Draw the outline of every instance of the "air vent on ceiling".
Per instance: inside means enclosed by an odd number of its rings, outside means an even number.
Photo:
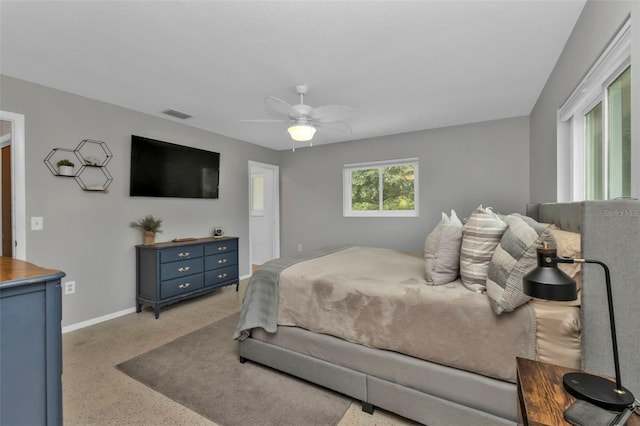
[[[192,116],[186,113],[176,110],[172,109],[168,109],[168,110],[163,111],[164,114],[175,117],[181,119],[187,119],[192,117]]]

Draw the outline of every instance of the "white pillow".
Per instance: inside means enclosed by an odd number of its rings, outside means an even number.
[[[442,212],[442,219],[434,229],[427,237],[425,241],[424,253],[425,261],[425,272],[426,280],[428,285],[444,285],[457,279],[458,275],[460,260],[460,249],[462,238],[462,230],[463,226],[456,214],[454,210],[451,210],[451,218],[447,217],[446,213]]]
[[[483,208],[481,204],[472,214],[466,223],[463,228],[463,235],[460,256],[460,273],[463,284],[468,288],[476,292],[482,292],[486,290],[486,283],[488,267],[497,246],[500,242],[501,238],[507,227],[506,223],[496,214],[489,208]]]

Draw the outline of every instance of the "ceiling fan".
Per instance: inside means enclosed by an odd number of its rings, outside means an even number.
[[[292,147],[295,152],[295,141],[311,141],[315,133],[317,128],[328,128],[345,133],[351,133],[351,128],[344,120],[350,116],[355,109],[352,107],[344,105],[327,105],[314,108],[309,105],[304,104],[304,96],[308,91],[308,85],[304,84],[295,85],[295,91],[299,95],[300,103],[296,105],[292,105],[279,98],[272,96],[267,97],[264,101],[266,105],[276,112],[287,115],[289,119],[283,120],[246,120],[257,122],[282,121],[288,121],[290,124],[287,129],[292,139]]]

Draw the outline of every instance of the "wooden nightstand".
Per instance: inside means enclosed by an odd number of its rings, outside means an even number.
[[[562,379],[564,374],[575,370],[542,362],[517,357],[517,375],[518,409],[519,423],[528,426],[536,426],[571,425],[563,419],[563,412],[576,400],[563,389]],[[633,414],[628,420],[625,426],[640,426],[640,416]]]

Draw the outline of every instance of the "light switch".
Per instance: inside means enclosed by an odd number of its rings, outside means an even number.
[[[43,217],[31,217],[31,230],[43,230]]]

